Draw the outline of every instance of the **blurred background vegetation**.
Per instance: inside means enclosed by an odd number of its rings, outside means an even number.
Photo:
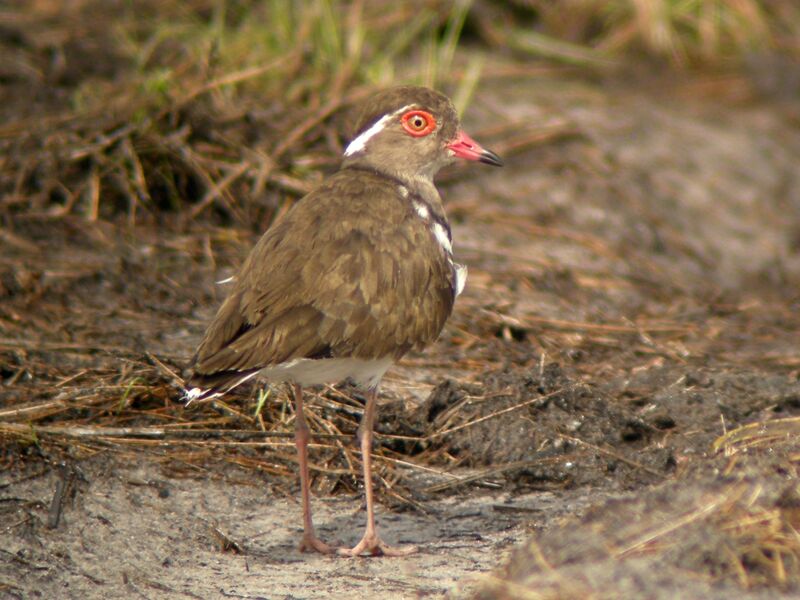
[[[656,71],[760,74],[765,63],[772,80],[796,76],[800,54],[800,3],[790,0],[565,0],[462,1],[420,0],[408,2],[323,0],[300,2],[281,0],[17,0],[0,6],[0,219],[20,214],[152,222],[156,219],[183,227],[199,219],[248,224],[261,230],[287,197],[302,195],[335,166],[348,133],[349,111],[375,88],[409,81],[438,87],[452,94],[462,110],[479,83],[502,77],[529,79],[546,69],[624,78]]]

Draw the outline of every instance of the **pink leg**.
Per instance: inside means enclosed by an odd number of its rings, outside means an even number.
[[[373,431],[373,425],[375,416],[377,395],[377,389],[371,389],[368,394],[366,406],[358,432],[362,455],[365,491],[367,510],[367,523],[365,532],[360,542],[351,549],[341,548],[338,552],[343,555],[358,556],[364,552],[368,552],[374,555],[399,556],[411,554],[417,551],[416,546],[393,547],[386,544],[378,536],[375,524],[374,504],[371,474],[371,455]]]
[[[300,470],[301,489],[304,531],[303,538],[299,546],[300,551],[315,551],[326,554],[333,552],[333,548],[318,539],[315,534],[311,515],[310,496],[310,480],[308,464],[308,455],[307,448],[310,437],[310,432],[304,416],[302,388],[299,384],[293,386],[296,410],[295,421],[295,439],[298,455]]]

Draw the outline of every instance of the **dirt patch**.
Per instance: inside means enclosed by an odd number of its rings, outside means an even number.
[[[536,536],[517,550],[498,576],[485,580],[475,598],[517,598],[528,589],[543,598],[583,597],[624,598],[642,597],[663,598],[688,597],[718,598],[733,597],[764,598],[795,593],[800,567],[800,545],[797,540],[799,493],[795,438],[800,430],[797,419],[769,422],[736,449],[723,443],[718,459],[694,462],[675,480],[639,494],[625,496],[593,505],[580,520],[568,519]]]
[[[152,463],[137,467],[99,459],[83,462],[79,468],[52,471],[33,480],[15,483],[11,491],[5,489],[3,506],[5,527],[12,527],[13,535],[4,534],[0,575],[6,587],[2,597],[45,598],[119,598],[135,596],[151,598],[305,598],[399,594],[404,597],[440,595],[456,584],[463,574],[479,572],[496,564],[498,550],[521,536],[520,517],[534,506],[545,506],[556,499],[452,498],[429,503],[429,514],[381,512],[381,528],[397,542],[423,543],[424,551],[402,563],[379,560],[348,560],[297,553],[299,505],[293,496],[282,494],[268,477],[227,479],[223,476],[182,478],[168,477]],[[324,539],[351,544],[356,543],[363,520],[357,496],[316,500],[316,519]],[[52,499],[62,480],[73,489],[65,497],[62,517],[55,529],[48,527]],[[485,530],[487,520],[495,523],[490,533]]]

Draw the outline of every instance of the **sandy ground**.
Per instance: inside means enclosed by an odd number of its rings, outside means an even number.
[[[153,466],[132,467],[104,464],[87,464],[74,484],[79,490],[64,511],[63,521],[55,531],[41,530],[32,523],[14,528],[18,535],[4,540],[2,578],[20,586],[3,592],[9,597],[118,598],[309,598],[440,597],[450,590],[468,590],[474,585],[469,579],[493,568],[524,535],[531,515],[564,513],[575,509],[584,499],[572,503],[553,493],[514,495],[503,492],[469,498],[453,497],[425,504],[429,514],[380,512],[379,524],[387,538],[396,543],[412,543],[421,546],[417,555],[399,560],[368,558],[352,560],[297,552],[296,546],[301,532],[297,524],[299,505],[293,498],[274,497],[268,486],[233,484],[220,479],[165,480]],[[315,516],[322,538],[352,545],[364,524],[359,499],[345,497],[315,500]],[[60,476],[54,472],[25,487],[25,498],[49,504]],[[220,551],[227,537],[239,550]]]

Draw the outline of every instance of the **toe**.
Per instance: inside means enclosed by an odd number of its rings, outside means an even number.
[[[418,547],[413,545],[403,546],[390,546],[386,544],[380,543],[378,549],[380,551],[376,553],[373,548],[373,554],[380,554],[386,556],[407,556],[418,552]]]
[[[384,543],[378,536],[365,536],[357,545],[350,549],[342,548],[337,551],[341,555],[353,557],[358,556],[364,553],[368,553],[374,556],[405,556],[418,552],[417,546],[391,546]]]
[[[334,548],[323,542],[318,538],[310,536],[304,536],[299,545],[299,550],[302,552],[318,552],[322,554],[330,554],[334,552]]]

